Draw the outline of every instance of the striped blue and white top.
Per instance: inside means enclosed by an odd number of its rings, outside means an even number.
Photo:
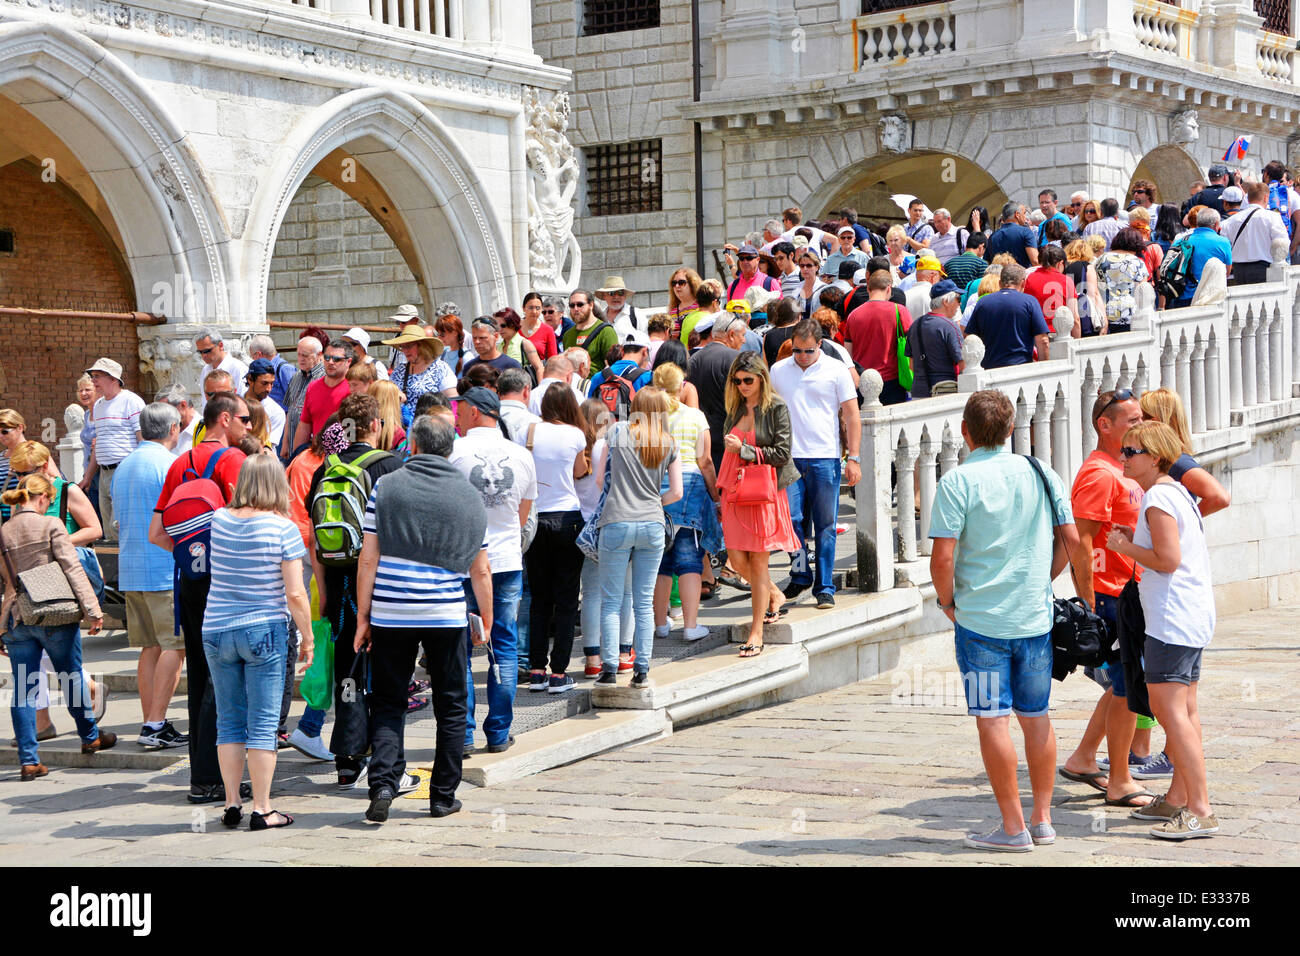
[[[465,627],[469,624],[463,575],[429,564],[381,554],[377,568],[369,618],[372,626],[399,628]],[[363,532],[367,535],[377,535],[375,511],[376,498],[372,490],[363,521]]]
[[[228,630],[289,618],[281,566],[284,561],[307,558],[300,530],[290,519],[265,512],[248,518],[235,518],[227,508],[213,512],[210,535],[211,584],[203,624],[204,632]]]

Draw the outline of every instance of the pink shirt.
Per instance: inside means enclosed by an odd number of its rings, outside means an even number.
[[[337,411],[343,400],[349,396],[351,389],[346,377],[332,388],[328,386],[325,379],[321,378],[309,384],[305,396],[300,422],[308,425],[313,436],[319,433],[329,418]]]

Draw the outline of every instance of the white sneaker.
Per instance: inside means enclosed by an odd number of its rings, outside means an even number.
[[[697,625],[696,627],[690,628],[686,628],[683,634],[684,640],[691,642],[701,640],[709,635],[710,629],[704,625]]]
[[[306,756],[319,761],[332,761],[334,757],[320,736],[310,737],[299,729],[295,729],[290,736],[288,742],[291,747]]]
[[[670,635],[671,625],[666,623],[666,624],[659,626],[655,626],[654,635],[657,638],[666,638]]]
[[[680,606],[676,607],[670,606],[668,612],[668,616],[675,621],[681,621],[684,612]]]
[[[398,795],[409,793],[418,789],[420,785],[420,778],[413,774],[404,774],[403,780],[398,783]]]

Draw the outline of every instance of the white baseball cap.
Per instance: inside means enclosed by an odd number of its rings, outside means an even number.
[[[359,327],[354,327],[346,332],[342,337],[346,340],[353,342],[359,345],[364,349],[368,349],[370,344],[370,336],[365,330]]]

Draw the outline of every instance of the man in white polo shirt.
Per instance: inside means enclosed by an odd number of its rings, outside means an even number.
[[[792,338],[792,356],[771,366],[772,386],[788,405],[792,428],[792,459],[801,476],[786,489],[790,511],[802,549],[792,556],[792,578],[783,593],[791,600],[812,586],[820,609],[834,608],[833,573],[841,471],[839,422],[843,420],[848,440],[848,461],[843,473],[844,485],[855,486],[860,477],[859,443],[861,430],[856,392],[847,365],[821,354],[822,325],[814,320],[803,320],[795,328]],[[816,574],[811,569],[806,538],[810,530],[816,537]]]
[[[139,396],[124,388],[122,365],[108,358],[101,358],[86,371],[91,377],[99,396],[91,412],[95,425],[95,439],[91,456],[80,484],[83,491],[88,489],[96,473],[100,473],[99,502],[105,541],[116,541],[117,531],[113,517],[112,496],[113,475],[117,467],[141,442],[139,415],[146,405]]]
[[[227,354],[221,332],[215,331],[204,331],[195,341],[195,349],[204,363],[204,367],[200,375],[200,393],[204,395],[203,382],[212,371],[221,370],[229,374],[238,395],[243,396],[247,391],[246,380],[248,369],[243,363]]]

